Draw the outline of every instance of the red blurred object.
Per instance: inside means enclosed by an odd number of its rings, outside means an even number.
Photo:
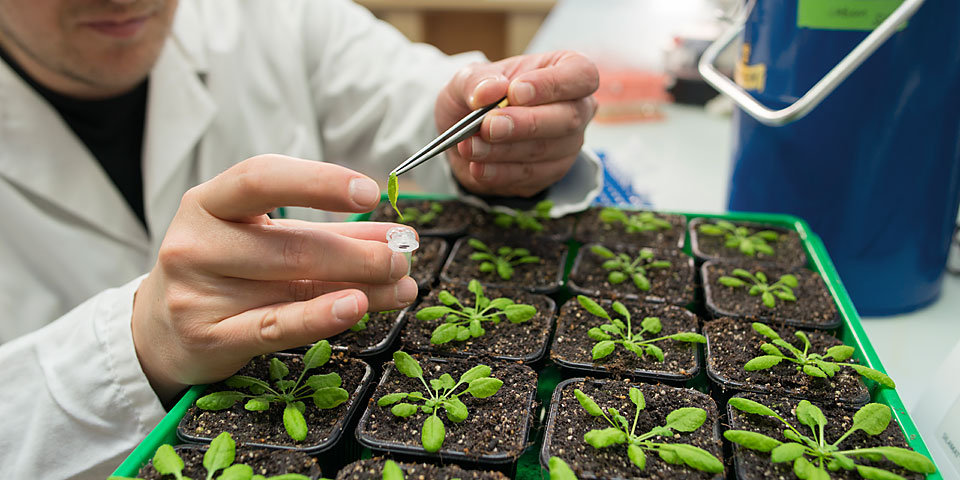
[[[598,102],[598,110],[594,120],[603,123],[613,123],[660,120],[664,117],[660,108],[662,104],[672,102],[672,97],[667,91],[668,77],[662,73],[639,71],[601,71],[598,91],[594,95]]]

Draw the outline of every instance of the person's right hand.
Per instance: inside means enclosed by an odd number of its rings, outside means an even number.
[[[146,376],[162,401],[167,401],[188,385],[217,381],[232,375],[256,355],[296,347],[337,334],[355,324],[366,312],[400,308],[411,303],[417,296],[416,282],[407,275],[408,262],[402,253],[394,253],[385,244],[386,231],[397,224],[365,222],[347,223],[318,223],[270,219],[266,214],[280,206],[300,206],[339,212],[366,212],[376,207],[380,197],[378,185],[366,176],[340,166],[267,154],[246,160],[209,181],[187,191],[160,247],[157,263],[136,292],[131,329],[137,354]]]

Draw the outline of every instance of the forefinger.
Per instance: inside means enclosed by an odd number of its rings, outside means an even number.
[[[562,101],[574,100],[591,95],[599,86],[599,73],[593,62],[583,55],[573,52],[564,52],[561,57],[547,65],[524,73],[519,75],[512,80],[508,88],[508,100],[511,105],[538,105]]]

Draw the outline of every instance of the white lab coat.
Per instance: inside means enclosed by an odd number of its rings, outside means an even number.
[[[173,32],[151,74],[143,150],[144,200],[149,235],[99,165],[52,108],[4,63],[0,65],[0,286],[0,478],[105,478],[165,414],[139,367],[130,330],[133,293],[155,260],[157,249],[185,191],[243,159],[266,152],[340,163],[377,178],[434,135],[433,106],[438,92],[456,70],[483,57],[476,54],[448,58],[430,46],[409,44],[401,35],[360,8],[342,0],[181,0]],[[599,184],[596,162],[582,157],[553,197],[562,206],[595,193]],[[410,173],[422,186],[437,192],[455,192],[446,162],[438,161]],[[322,219],[323,213],[298,209],[297,215]]]

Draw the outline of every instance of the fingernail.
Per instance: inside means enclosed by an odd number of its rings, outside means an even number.
[[[412,303],[416,299],[418,292],[417,282],[412,277],[405,277],[396,284],[396,293],[397,301],[402,304],[405,305]]]
[[[355,295],[348,295],[335,301],[333,305],[333,314],[339,321],[348,322],[352,322],[356,320],[359,315],[359,306]]]
[[[376,204],[379,200],[380,196],[379,187],[373,180],[366,178],[354,178],[349,182],[348,191],[351,198],[357,205],[365,207]]]
[[[489,180],[493,178],[496,174],[497,166],[490,164],[482,164],[481,180]]]
[[[525,82],[518,82],[512,85],[513,97],[521,106],[533,101],[536,94],[534,86],[532,84]]]
[[[506,115],[496,115],[491,119],[489,131],[490,139],[494,141],[505,139],[511,134],[514,127],[513,119]]]
[[[478,93],[484,85],[497,80],[497,77],[489,77],[480,81],[475,87],[468,100],[468,101],[471,106],[475,105],[475,98]]]
[[[391,259],[390,279],[399,279],[408,274],[409,268],[409,262],[405,254],[400,252],[393,252]]]
[[[489,154],[490,150],[490,145],[478,137],[475,136],[471,138],[471,146],[472,158],[477,159],[484,158]]]

